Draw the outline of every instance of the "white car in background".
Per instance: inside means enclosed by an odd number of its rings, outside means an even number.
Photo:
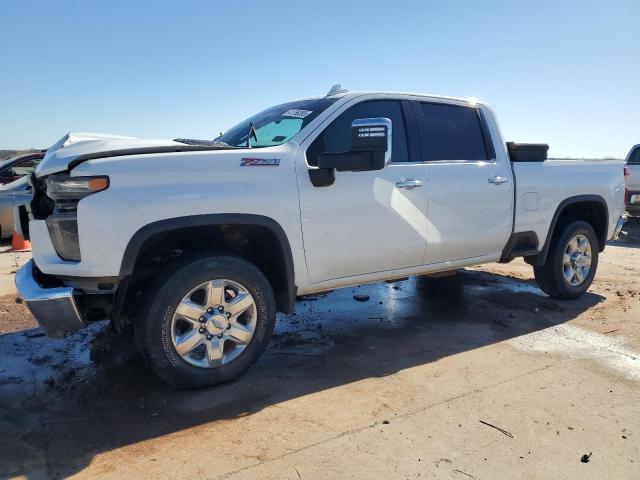
[[[34,258],[15,275],[19,293],[47,333],[56,337],[97,320],[110,319],[118,330],[131,323],[147,362],[162,379],[177,387],[194,387],[227,381],[243,373],[264,351],[274,330],[276,311],[292,314],[297,296],[371,282],[454,270],[462,267],[523,257],[532,267],[539,286],[545,293],[558,298],[577,298],[589,288],[607,240],[619,235],[624,211],[624,165],[622,161],[546,160],[547,145],[506,144],[493,112],[486,104],[466,99],[428,95],[371,92],[353,93],[335,87],[326,95],[273,106],[244,121],[213,141],[150,140],[99,134],[69,134],[50,148],[33,177],[34,194],[28,227]]]
[[[38,151],[25,154],[3,161],[0,165],[0,238],[4,239],[11,237],[14,230],[14,209],[22,205],[29,203],[31,199],[31,187],[28,182],[28,178],[34,171],[40,161],[44,156],[44,151]]]
[[[7,184],[0,186],[0,238],[4,239],[11,237],[14,230],[14,211],[18,211],[16,207],[27,204],[31,201],[32,195],[31,193],[32,189],[28,182],[28,178],[26,176]]]

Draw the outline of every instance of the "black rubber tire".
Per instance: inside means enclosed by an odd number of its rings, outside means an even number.
[[[576,299],[586,292],[592,283],[598,266],[599,250],[599,241],[593,228],[589,223],[582,221],[575,221],[560,229],[553,235],[546,260],[542,266],[534,267],[534,275],[539,288],[544,292],[553,297],[563,299]],[[578,286],[574,286],[567,282],[563,273],[563,258],[566,247],[570,239],[577,234],[585,235],[591,244],[592,254],[592,261],[590,270],[584,282]]]
[[[134,325],[136,340],[142,351],[143,356],[153,371],[164,381],[174,387],[185,389],[214,385],[235,379],[245,371],[259,358],[266,348],[272,336],[275,327],[276,305],[272,288],[266,277],[255,265],[240,257],[213,254],[205,257],[186,259],[169,266],[150,287],[142,308],[142,313]],[[184,361],[177,353],[171,341],[171,322],[175,308],[186,294],[197,285],[213,278],[224,278],[238,282],[250,292],[256,304],[258,318],[254,335],[250,342],[242,353],[230,363],[216,368],[199,368]]]

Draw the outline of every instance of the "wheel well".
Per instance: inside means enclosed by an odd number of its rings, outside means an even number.
[[[598,201],[579,201],[581,202],[571,203],[563,208],[558,217],[554,231],[549,233],[554,233],[558,231],[563,227],[574,221],[581,220],[587,222],[594,228],[599,244],[599,249],[601,252],[604,248],[607,234],[608,224],[606,205]]]
[[[587,222],[593,227],[597,237],[599,245],[599,252],[604,250],[607,237],[608,227],[608,212],[606,204],[602,197],[591,195],[570,198],[561,203],[557,209],[551,223],[549,231],[544,245],[539,254],[525,257],[525,261],[530,264],[536,266],[540,266],[545,263],[547,254],[552,240],[567,225],[575,221],[580,220]]]
[[[285,237],[283,246],[283,239],[269,226],[257,224],[244,224],[222,223],[220,224],[197,225],[161,230],[146,236],[142,242],[136,242],[134,255],[127,252],[129,266],[123,264],[123,271],[127,271],[127,296],[140,294],[141,287],[157,273],[158,267],[176,260],[186,254],[196,254],[200,251],[215,251],[240,256],[250,261],[263,272],[271,284],[275,294],[277,310],[288,314],[293,311],[295,300],[295,289],[293,285],[293,268],[290,249]],[[126,313],[128,305],[122,305],[121,311]]]

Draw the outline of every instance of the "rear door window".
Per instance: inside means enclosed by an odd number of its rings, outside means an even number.
[[[488,156],[485,146],[485,140],[479,114],[476,108],[448,104],[428,103],[420,103],[420,108],[423,118],[424,138],[427,144],[423,146],[423,157],[424,161],[445,160],[487,160]]]

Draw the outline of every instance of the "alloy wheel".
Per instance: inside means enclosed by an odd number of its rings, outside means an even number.
[[[247,289],[237,282],[226,279],[213,279],[197,286],[185,295],[177,306],[171,322],[171,338],[173,346],[182,359],[192,365],[203,368],[214,368],[229,363],[239,356],[253,338],[257,321],[257,312],[255,300]]]
[[[572,286],[578,286],[582,284],[588,276],[591,268],[592,258],[592,247],[590,242],[586,236],[579,234],[571,238],[566,246],[563,258],[563,272],[565,281]]]

